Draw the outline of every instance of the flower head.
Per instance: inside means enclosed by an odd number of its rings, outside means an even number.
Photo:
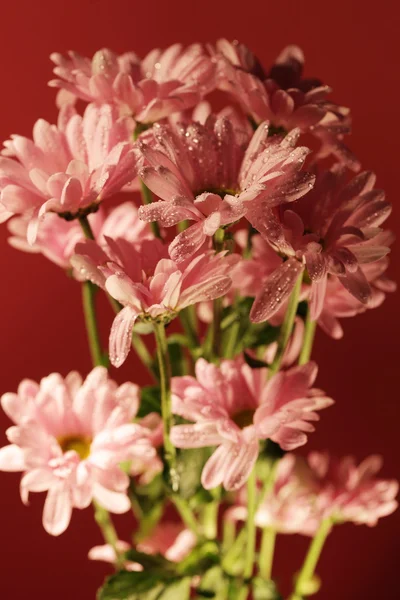
[[[172,378],[173,412],[196,423],[172,427],[171,440],[177,447],[186,448],[217,446],[216,450],[206,464],[202,474],[202,483],[206,490],[222,484],[227,490],[238,490],[248,478],[259,454],[259,440],[272,439],[287,451],[307,443],[307,433],[314,431],[313,421],[320,419],[316,411],[331,405],[333,401],[319,390],[311,388],[317,373],[317,366],[312,363],[276,374],[266,383],[267,369],[252,369],[239,358],[235,360],[223,360],[219,368],[200,358],[195,365],[196,378],[188,376]]]
[[[68,221],[60,218],[54,213],[49,213],[41,225],[38,232],[35,243],[31,245],[27,242],[26,237],[29,219],[26,215],[12,218],[8,223],[8,229],[11,234],[8,240],[11,246],[25,252],[42,254],[52,262],[66,270],[71,269],[71,264],[70,260],[73,255],[76,244],[85,240],[81,226],[76,220]],[[89,223],[95,238],[100,244],[104,243],[105,236],[112,235],[117,238],[121,237],[139,246],[144,239],[151,239],[152,235],[149,226],[139,219],[137,207],[131,202],[126,202],[106,212],[102,207],[96,212],[88,216]],[[79,279],[79,274],[75,269],[74,276]]]
[[[320,515],[315,509],[315,502],[310,482],[307,477],[303,458],[288,453],[279,461],[272,490],[264,498],[257,511],[255,518],[256,525],[262,528],[269,527],[280,533],[291,534],[314,535],[320,523]],[[247,521],[247,495],[246,490],[244,486],[237,494],[235,505],[227,511],[226,518],[232,520]]]
[[[125,240],[107,238],[107,248],[103,249],[91,240],[76,246],[76,254],[72,260],[73,265],[89,280],[106,289],[108,293],[124,307],[115,318],[110,335],[110,359],[113,365],[120,366],[125,360],[130,349],[132,330],[137,319],[148,320],[160,319],[165,322],[172,320],[180,310],[190,305],[223,296],[231,286],[231,280],[228,273],[236,260],[235,256],[226,256],[225,252],[217,254],[210,252],[199,255],[189,261],[178,264],[168,257],[167,248],[157,240],[143,242],[140,252]]]
[[[121,513],[131,508],[127,493],[129,479],[119,466],[122,461],[153,460],[155,452],[150,442],[148,429],[132,422],[139,406],[139,391],[136,385],[129,383],[119,386],[109,378],[105,367],[95,367],[84,382],[77,372],[70,372],[65,379],[54,372],[39,383],[29,380],[21,381],[17,394],[9,393],[3,395],[1,399],[2,407],[15,424],[6,431],[10,444],[0,450],[0,469],[7,471],[23,471],[21,482],[21,498],[27,503],[29,492],[47,492],[43,515],[43,526],[50,534],[59,535],[68,527],[73,508],[86,508],[93,499],[112,512]]]
[[[382,231],[380,227],[390,214],[391,206],[385,199],[384,191],[374,189],[375,178],[372,173],[364,172],[347,181],[346,172],[341,168],[336,167],[318,174],[314,188],[309,193],[295,204],[281,207],[275,246],[278,252],[289,257],[267,280],[253,306],[251,318],[257,322],[269,319],[282,305],[292,290],[300,272],[305,268],[311,281],[310,301],[312,318],[317,319],[323,309],[328,280],[332,276],[337,277],[342,286],[361,303],[367,304],[371,301],[372,290],[362,267],[380,260],[388,253],[392,237],[390,232]],[[253,225],[262,232],[264,227],[263,215],[259,214],[253,220]],[[278,287],[282,290],[277,301],[276,291]],[[285,240],[280,244],[279,239]]]
[[[307,133],[316,138],[318,145],[317,158],[323,158],[331,154],[355,170],[359,168],[358,161],[343,143],[343,136],[350,132],[350,112],[348,108],[336,104],[329,99],[331,88],[318,80],[303,78],[304,55],[299,47],[292,45],[287,47],[282,51],[269,71],[265,70],[251,51],[242,44],[221,39],[217,43],[215,51],[218,61],[218,87],[230,93],[241,106],[245,113],[250,115],[257,123],[264,120],[270,121],[276,131],[289,131],[294,128],[299,128],[302,133]]]
[[[5,216],[22,215],[28,220],[27,235],[28,242],[33,244],[36,239],[39,222],[48,212],[56,213],[69,220],[95,211],[102,200],[118,192],[136,176],[136,161],[130,140],[131,128],[128,120],[119,118],[115,109],[108,105],[99,107],[92,104],[87,107],[83,117],[77,114],[71,106],[64,107],[60,112],[57,127],[41,119],[36,122],[33,132],[33,140],[16,135],[6,142],[0,162],[0,205]]]
[[[91,59],[81,56],[75,52],[70,52],[68,58],[54,52],[50,57],[55,64],[54,74],[59,78],[49,82],[50,86],[60,88],[64,93],[58,97],[59,103],[70,102],[74,97],[99,104],[114,103],[121,114],[133,116],[139,123],[151,123],[162,119],[175,112],[187,109],[198,103],[201,98],[215,87],[215,63],[207,54],[201,44],[194,44],[186,48],[179,44],[175,44],[164,51],[157,49],[153,50],[141,61],[132,51],[119,56],[108,49],[99,50]]]
[[[316,506],[322,518],[331,518],[335,522],[344,522],[349,521],[358,524],[376,525],[379,518],[390,514],[396,510],[398,504],[395,498],[398,492],[399,486],[397,481],[377,478],[376,475],[382,467],[382,457],[373,454],[358,465],[353,456],[346,456],[339,460],[331,457],[327,454],[314,452],[308,456],[308,464],[313,478],[312,485],[317,488],[316,501]]]
[[[281,203],[294,201],[311,189],[314,177],[301,170],[308,151],[305,147],[296,147],[297,135],[295,131],[283,138],[279,136],[268,138],[268,123],[262,123],[251,138],[246,130],[237,127],[237,122],[227,118],[210,116],[204,125],[197,122],[175,125],[157,125],[138,145],[138,156],[141,163],[140,175],[146,185],[162,200],[140,208],[140,217],[147,221],[157,220],[161,225],[169,227],[184,220],[194,221],[193,225],[176,236],[170,247],[170,254],[176,260],[183,260],[194,253],[221,227],[231,224],[246,215],[253,222],[249,215],[255,211],[264,218],[264,232],[274,240],[275,210]]]

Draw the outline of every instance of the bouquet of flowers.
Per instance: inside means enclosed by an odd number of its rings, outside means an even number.
[[[335,458],[321,452],[297,455],[332,399],[315,386],[318,365],[310,359],[317,326],[336,340],[343,336],[342,320],[380,305],[396,285],[385,275],[393,234],[382,227],[391,209],[372,172],[364,171],[344,141],[350,130],[350,110],[333,102],[329,86],[303,76],[303,53],[296,45],[285,48],[271,67],[265,68],[245,45],[221,39],[214,46],[175,44],[164,51],[153,49],[143,60],[131,51],[119,56],[105,48],[89,59],[74,52],[52,55],[59,113],[57,126],[38,119],[31,139],[17,135],[5,142],[0,161],[0,222],[7,222],[10,244],[21,251],[41,253],[65,271],[82,290],[83,309],[93,367],[89,375],[51,373],[39,382],[23,379],[16,393],[4,393],[1,406],[13,423],[6,432],[10,444],[0,450],[0,470],[21,472],[21,499],[27,505],[30,492],[46,492],[42,523],[49,535],[63,534],[75,510],[92,506],[105,543],[89,550],[89,559],[109,561],[115,570],[98,591],[98,600],[185,600],[193,598],[276,600],[282,597],[273,567],[276,534],[301,534],[310,538],[308,553],[293,578],[292,600],[301,600],[318,591],[317,563],[325,541],[334,528],[344,522],[371,525],[395,510],[398,483],[377,477],[382,458],[373,454],[358,465],[353,457]],[[148,373],[148,385],[140,387],[133,381],[116,383],[108,368],[121,366],[131,353]],[[99,334],[95,299],[102,294],[108,299],[113,320],[106,352]],[[132,511],[132,530],[119,538],[111,514]],[[122,191],[129,199],[119,204],[107,202]],[[133,201],[141,192],[141,206]]]

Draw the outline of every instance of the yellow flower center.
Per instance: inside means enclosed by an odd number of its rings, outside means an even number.
[[[72,435],[59,438],[58,442],[64,454],[65,453],[72,450],[77,453],[81,460],[83,460],[89,456],[90,452],[91,440],[85,437],[77,435]]]

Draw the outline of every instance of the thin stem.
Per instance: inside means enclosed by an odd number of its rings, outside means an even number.
[[[222,562],[222,566],[225,571],[229,574],[231,574],[236,561],[243,548],[244,544],[246,540],[246,535],[247,531],[244,526],[239,533],[234,542],[228,550]]]
[[[238,314],[237,319],[233,322],[228,332],[226,339],[226,341],[224,337],[224,350],[223,354],[225,358],[229,359],[234,358],[237,341],[240,329],[240,322]]]
[[[234,544],[236,532],[236,526],[234,521],[227,518],[225,518],[223,522],[223,542],[222,546],[224,553]]]
[[[198,536],[201,536],[200,528],[196,518],[193,512],[186,501],[180,496],[176,494],[171,496],[172,500],[181,517],[184,524]]]
[[[90,224],[87,216],[83,216],[79,217],[79,222],[80,224],[84,234],[87,239],[95,240],[95,238]]]
[[[312,351],[315,333],[316,327],[316,320],[311,320],[310,310],[310,306],[308,305],[307,313],[305,323],[305,329],[304,333],[303,346],[300,355],[298,363],[300,365],[306,364],[310,359]]]
[[[145,365],[152,375],[156,382],[159,378],[157,369],[154,363],[153,358],[147,348],[140,335],[133,332],[132,337],[132,345],[141,361]]]
[[[179,317],[186,336],[189,342],[191,348],[196,348],[200,346],[200,343],[197,332],[197,319],[195,311],[195,306],[193,305],[185,308],[179,312]]]
[[[220,354],[221,336],[221,322],[223,305],[222,304],[222,298],[218,298],[213,301],[213,312],[212,335],[212,345],[211,343],[212,354],[214,358],[219,358]]]
[[[145,184],[141,179],[140,181],[141,193],[143,204],[147,205],[152,203],[153,199],[152,192]],[[153,235],[157,238],[161,239],[161,235],[158,223],[157,221],[152,221],[150,225]]]
[[[217,536],[218,512],[219,512],[219,500],[213,500],[205,505],[203,511],[203,530],[204,534],[207,539],[215,539]]]
[[[115,554],[116,560],[116,569],[120,568],[122,565],[122,558],[120,553],[117,547],[118,537],[110,516],[107,510],[105,509],[95,501],[93,501],[94,508],[95,512],[95,519],[101,531],[105,541],[108,544],[113,548]]]
[[[332,523],[330,517],[322,521],[319,528],[314,537],[309,547],[309,549],[302,567],[296,581],[294,593],[291,598],[291,600],[299,600],[306,594],[304,589],[312,579],[325,542],[330,531]]]
[[[211,352],[214,359],[218,359],[220,356],[221,334],[221,325],[223,305],[223,298],[216,298],[213,302],[213,318],[212,329]],[[216,253],[221,252],[224,247],[225,231],[222,229],[218,229],[214,236],[214,248]]]
[[[92,361],[94,366],[109,366],[108,356],[105,355],[102,350],[98,328],[95,307],[95,300],[96,286],[88,281],[83,283],[82,290],[83,307],[89,345]],[[117,548],[118,536],[108,511],[93,500],[95,512],[95,519],[103,535],[105,541],[113,548],[116,559],[116,569],[120,568],[122,565],[121,555]],[[83,216],[78,219],[86,238],[94,240],[94,236],[89,222],[87,216]]]
[[[262,577],[267,580],[271,579],[273,559],[274,555],[276,535],[276,530],[269,528],[265,528],[263,531],[261,543],[260,553],[259,560],[259,572]]]
[[[170,439],[170,433],[173,423],[173,418],[171,404],[171,373],[168,350],[167,341],[164,324],[158,322],[154,322],[154,330],[157,346],[157,356],[159,369],[161,393],[161,405],[164,428],[164,445],[165,459],[168,467],[170,482],[173,492],[177,492],[179,487],[179,479],[176,467],[176,450]]]
[[[92,361],[95,366],[109,366],[108,356],[103,352],[97,322],[95,310],[95,301],[96,287],[91,282],[87,281],[82,284],[82,298],[85,322]]]
[[[288,305],[278,341],[278,346],[274,360],[269,371],[269,376],[271,376],[279,371],[284,355],[286,349],[292,332],[297,310],[302,281],[302,275],[300,275],[297,280],[289,300]]]
[[[256,486],[257,482],[256,475],[256,470],[254,467],[247,483],[247,541],[244,571],[244,577],[246,581],[251,578],[253,572],[255,555],[256,529],[255,521],[256,505]]]
[[[258,503],[257,508],[261,505],[272,489],[274,484],[277,470],[280,458],[276,459],[271,459],[271,463],[270,468],[268,475],[265,479],[263,487],[260,494]]]

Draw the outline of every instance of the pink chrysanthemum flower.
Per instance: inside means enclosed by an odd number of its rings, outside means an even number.
[[[131,422],[139,406],[139,388],[130,382],[119,386],[108,378],[107,369],[97,366],[88,376],[84,382],[78,373],[72,372],[64,379],[58,374],[51,374],[39,383],[29,380],[21,381],[17,394],[9,393],[3,395],[1,399],[2,407],[15,424],[6,431],[10,444],[0,450],[0,469],[6,471],[23,471],[21,482],[21,494],[23,502],[27,503],[29,492],[47,492],[43,515],[43,526],[51,535],[59,535],[68,527],[73,508],[86,508],[94,499],[111,512],[122,513],[129,510],[130,502],[126,493],[130,479],[119,467],[120,462],[138,459],[142,464],[145,459],[153,460],[155,452],[150,442],[148,430]]]
[[[155,528],[151,535],[138,544],[135,548],[140,552],[151,555],[156,554],[161,554],[169,561],[178,563],[184,559],[196,545],[197,539],[193,532],[187,529],[179,522],[168,521],[163,519]],[[116,560],[114,549],[110,545],[95,546],[88,552],[88,558],[92,560],[98,560],[114,564]],[[140,571],[144,568],[137,563],[125,560],[124,569],[134,571]],[[118,540],[117,545],[117,550],[121,552],[126,552],[130,549],[130,545],[124,541]]]
[[[267,527],[284,534],[299,534],[313,536],[318,528],[320,521],[320,516],[315,507],[315,500],[310,482],[305,475],[307,471],[303,465],[303,459],[292,454],[286,454],[279,462],[272,490],[266,496],[259,507],[255,517],[256,526],[263,528]],[[243,487],[239,492],[236,499],[236,504],[225,513],[225,518],[235,521],[247,521],[248,516],[246,487]]]
[[[176,260],[183,260],[195,252],[222,226],[229,225],[243,216],[250,214],[249,206],[257,205],[257,215],[263,214],[264,228],[274,239],[275,216],[274,211],[281,203],[293,201],[305,194],[312,186],[314,177],[300,170],[309,151],[304,147],[295,147],[298,135],[295,131],[284,138],[277,136],[270,138],[268,124],[263,123],[250,139],[247,132],[237,128],[228,118],[211,116],[204,125],[195,122],[174,126],[156,125],[152,131],[152,138],[145,136],[146,142],[140,141],[138,145],[138,154],[144,164],[139,173],[144,182],[161,200],[140,208],[140,217],[147,221],[158,221],[161,225],[169,227],[184,220],[194,221],[193,225],[176,236],[170,247],[170,255]]]
[[[35,243],[31,246],[26,239],[29,218],[25,216],[12,218],[8,223],[8,229],[11,234],[7,241],[15,248],[30,253],[41,253],[52,262],[66,270],[71,269],[70,259],[74,253],[76,244],[85,240],[82,229],[77,220],[69,221],[60,218],[54,213],[49,213],[39,229]],[[137,207],[131,202],[126,202],[112,209],[106,214],[102,207],[96,212],[88,216],[89,222],[95,238],[100,244],[104,242],[105,236],[112,236],[116,238],[123,238],[139,246],[144,239],[152,239],[152,234],[149,226],[139,219]],[[79,274],[75,271],[74,276],[79,279]]]
[[[265,286],[256,299],[250,317],[255,323],[267,320],[279,309],[289,296],[302,270],[305,266],[312,285],[310,300],[312,318],[317,320],[323,308],[329,275],[335,275],[347,291],[365,305],[371,300],[372,290],[361,267],[379,260],[387,254],[392,235],[379,229],[390,213],[391,205],[387,202],[383,191],[374,189],[375,177],[372,173],[364,172],[347,181],[345,172],[341,167],[322,172],[318,177],[313,190],[297,203],[282,207],[280,214],[280,230],[276,237],[285,240],[274,244],[277,251],[289,257],[266,281]],[[259,214],[252,222],[262,233],[264,226],[263,214]]]
[[[189,448],[219,446],[203,468],[202,483],[207,490],[222,484],[227,490],[238,490],[250,475],[259,454],[259,440],[271,439],[288,451],[307,443],[307,433],[314,431],[313,421],[320,419],[316,412],[334,403],[319,390],[311,388],[317,373],[317,366],[312,363],[276,374],[266,383],[267,369],[252,369],[239,358],[235,360],[223,360],[219,368],[200,358],[195,365],[196,378],[188,376],[172,378],[173,412],[195,423],[173,426],[170,438],[176,447]]]
[[[136,161],[131,142],[131,128],[128,120],[119,118],[115,109],[108,105],[98,107],[92,104],[87,107],[83,117],[77,114],[70,105],[60,111],[57,127],[41,119],[36,122],[33,131],[33,140],[16,135],[6,142],[0,162],[0,206],[3,220],[12,215],[24,215],[29,221],[27,232],[28,242],[33,244],[36,238],[39,222],[48,212],[54,212],[69,219],[95,211],[102,200],[118,192],[136,176]]]
[[[376,525],[379,518],[390,514],[395,511],[398,505],[396,498],[399,487],[398,481],[381,479],[375,477],[382,466],[382,457],[373,454],[358,465],[353,456],[347,456],[339,460],[332,458],[328,454],[313,452],[308,457],[308,464],[313,477],[313,486],[319,486],[316,498],[316,506],[322,518],[330,518],[339,523],[349,521],[358,524]]]
[[[71,102],[71,98],[76,97],[88,102],[95,102],[99,104],[114,103],[123,115],[132,115],[139,123],[151,123],[162,119],[175,112],[184,110],[197,104],[204,95],[215,88],[215,63],[207,54],[201,44],[193,44],[185,49],[178,43],[163,51],[156,49],[152,51],[141,61],[132,51],[119,56],[108,49],[98,50],[91,60],[71,51],[68,58],[56,52],[50,56],[56,66],[53,72],[60,78],[49,82],[50,86],[60,88],[65,92],[58,99],[59,104],[65,101]]]
[[[265,71],[257,59],[245,45],[235,42],[231,43],[223,38],[216,43],[216,54],[218,58],[218,87],[230,93],[241,106],[245,113],[249,115],[257,122],[269,120],[277,131],[282,130],[289,131],[294,128],[299,128],[302,133],[308,133],[318,139],[318,149],[315,158],[323,158],[331,154],[355,170],[359,168],[359,162],[343,143],[343,136],[350,132],[350,112],[348,108],[333,103],[329,98],[332,89],[316,79],[306,79],[302,77],[304,61],[304,55],[300,48],[292,45],[285,48],[278,57],[269,72]]]
[[[180,310],[196,303],[217,298],[225,294],[231,286],[229,272],[236,261],[236,256],[226,256],[225,252],[217,254],[210,252],[197,256],[188,262],[178,264],[168,257],[166,246],[157,240],[143,242],[140,252],[133,246],[124,240],[114,240],[107,238],[108,249],[103,249],[94,242],[88,241],[83,244],[78,244],[72,262],[82,275],[96,284],[106,289],[108,293],[124,307],[115,318],[110,335],[110,360],[114,366],[120,366],[125,360],[130,349],[132,329],[137,319],[148,320],[160,319],[167,322],[173,319]]]
[[[327,289],[323,307],[318,319],[318,325],[329,335],[335,339],[340,339],[343,335],[343,329],[338,319],[351,317],[364,312],[369,309],[378,307],[384,302],[387,293],[391,293],[397,290],[396,282],[388,278],[385,274],[389,262],[386,256],[378,261],[361,267],[364,274],[371,288],[372,293],[369,302],[366,304],[361,303],[342,286],[337,278],[333,277],[328,280]]]

